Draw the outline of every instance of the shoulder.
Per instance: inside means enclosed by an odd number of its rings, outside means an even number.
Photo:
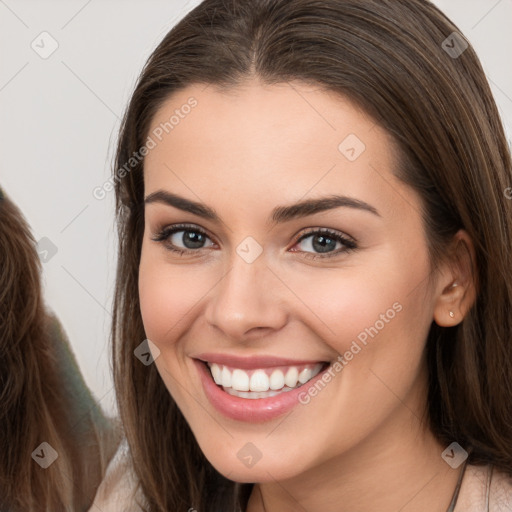
[[[474,465],[468,464],[460,490],[459,497],[455,508],[455,512],[484,512],[488,510],[490,512],[508,512],[512,511],[512,475],[506,473],[490,465]]]
[[[512,511],[512,475],[498,470],[494,467],[490,489],[490,512],[507,512]]]
[[[129,449],[126,439],[122,439],[118,449],[108,466],[105,476],[99,487],[92,505],[88,512],[96,512],[100,510],[103,512],[143,512],[142,506],[144,499],[139,487],[138,482],[132,467]]]

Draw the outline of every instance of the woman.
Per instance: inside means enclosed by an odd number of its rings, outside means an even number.
[[[0,189],[0,433],[1,460],[0,465],[0,511],[5,512],[37,512],[41,511],[64,512],[85,511],[90,507],[109,460],[115,451],[119,440],[119,430],[103,413],[84,382],[64,331],[57,318],[44,305],[40,280],[41,266],[32,234],[20,211]]]
[[[132,96],[121,130],[115,175],[120,246],[113,333],[114,375],[126,441],[101,488],[96,505],[104,510],[120,510],[123,497],[133,510],[263,511],[512,511],[512,256],[512,204],[503,192],[512,184],[511,158],[497,110],[477,56],[458,30],[435,6],[425,0],[205,0],[169,32],[148,60]]]

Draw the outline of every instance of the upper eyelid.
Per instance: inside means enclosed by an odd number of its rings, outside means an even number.
[[[167,231],[174,231],[178,232],[183,230],[184,231],[190,230],[191,231],[195,229],[208,235],[209,237],[209,230],[200,226],[196,224],[178,223],[174,224],[167,225],[157,229],[158,232]],[[353,237],[339,230],[332,228],[321,227],[315,226],[317,227],[309,227],[301,229],[297,232],[306,231],[300,235],[301,237],[306,235],[311,234],[318,232],[332,232],[336,234],[339,234],[352,239],[355,241]]]
[[[297,241],[299,241],[303,238],[310,235],[317,233],[322,233],[333,234],[341,238],[345,239],[349,239],[355,243],[358,241],[355,238],[339,230],[334,229],[330,228],[322,228],[316,227],[314,228],[303,228],[308,231],[306,231],[300,235]]]
[[[332,234],[341,239],[347,241],[357,244],[357,240],[352,236],[333,228],[319,227],[314,227],[302,228],[298,233],[303,233],[299,235],[297,234],[294,235],[295,240],[294,244],[298,243],[307,237],[317,233],[323,233]],[[181,231],[193,231],[195,230],[202,233],[208,237],[212,242],[217,243],[214,237],[210,235],[208,230],[196,224],[182,223],[178,223],[165,226],[157,230],[156,236],[167,231],[171,234],[174,234]],[[191,251],[195,252],[192,248]]]
[[[194,224],[183,224],[177,223],[179,224],[173,224],[157,229],[157,235],[163,232],[169,232],[173,234],[177,232],[184,231],[197,231],[204,234],[214,242],[215,237],[212,237],[209,233],[209,231],[202,227]]]

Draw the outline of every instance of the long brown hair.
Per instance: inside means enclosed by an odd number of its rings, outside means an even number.
[[[114,376],[120,411],[136,470],[151,511],[179,510],[192,506],[202,511],[236,510],[235,501],[244,509],[251,484],[239,485],[219,476],[202,454],[188,426],[154,367],[144,367],[133,355],[134,348],[146,338],[139,308],[138,273],[144,226],[143,159],[128,172],[119,171],[146,142],[151,121],[162,103],[178,90],[201,83],[230,88],[256,77],[267,85],[295,80],[315,85],[347,97],[369,114],[396,139],[400,150],[397,176],[420,193],[432,267],[441,261],[454,234],[463,227],[475,245],[474,277],[478,287],[477,300],[460,325],[444,329],[433,323],[426,344],[429,373],[428,415],[431,430],[445,446],[455,440],[471,452],[471,464],[493,463],[503,470],[512,471],[512,203],[503,193],[512,185],[511,157],[495,102],[479,60],[470,44],[467,48],[458,28],[427,0],[205,0],[167,34],[147,61],[138,81],[121,126],[114,173],[119,241],[118,272],[114,307],[113,340]]]
[[[90,505],[119,439],[119,430],[116,424],[109,422],[95,403],[77,371],[76,363],[67,345],[67,340],[58,320],[43,304],[41,285],[41,264],[32,234],[20,211],[0,188],[0,454],[0,510],[12,512],[76,512],[86,510]],[[58,453],[57,459],[45,469],[39,466],[32,457],[33,451],[41,457],[41,452],[36,450],[45,441]],[[48,448],[43,444],[42,456]]]

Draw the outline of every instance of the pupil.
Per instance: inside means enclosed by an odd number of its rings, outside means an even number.
[[[200,248],[204,242],[203,235],[199,233],[191,231],[186,231],[183,236],[183,242],[186,247],[191,249],[196,248]]]
[[[329,249],[334,249],[336,244],[336,241],[329,238],[321,235],[318,235],[314,237],[313,242],[313,247],[316,251],[321,252],[329,252]]]

